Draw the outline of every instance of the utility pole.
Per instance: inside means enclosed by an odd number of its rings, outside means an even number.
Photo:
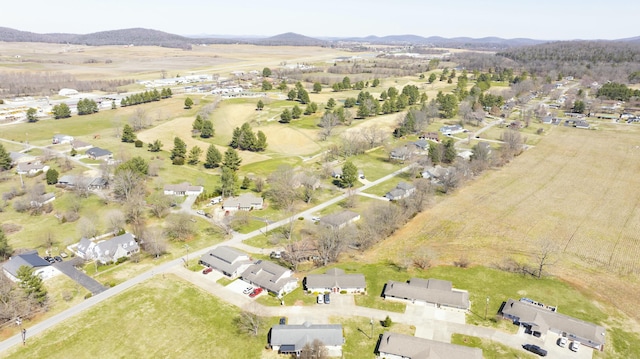
[[[485,314],[484,318],[486,321],[487,317],[487,314],[489,302],[489,296],[487,296],[486,301],[485,310]]]
[[[373,326],[374,322],[372,317],[370,320],[371,330],[371,334],[370,338],[373,338]]]

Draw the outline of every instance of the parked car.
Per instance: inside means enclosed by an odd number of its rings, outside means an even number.
[[[287,323],[287,318],[285,317],[281,317],[279,320],[279,325],[286,325]]]
[[[54,257],[55,261],[60,262],[64,261],[63,260],[60,256],[56,256]]]
[[[326,304],[330,304],[330,295],[329,293],[325,293],[324,296],[324,303]]]
[[[318,294],[317,299],[317,304],[324,304],[324,295],[322,294]]]
[[[562,337],[560,338],[559,338],[557,342],[558,346],[562,347],[566,347],[567,343],[568,342],[566,337]]]
[[[545,356],[547,355],[547,351],[543,349],[536,345],[530,344],[526,344],[522,347],[526,350],[536,354],[540,356]]]
[[[243,290],[243,294],[249,294],[253,291],[253,287],[248,287]]]
[[[45,256],[44,259],[51,264],[55,263],[55,259],[54,258],[49,256]]]
[[[197,210],[197,212],[196,213],[200,215],[205,215],[205,212],[202,210]]]
[[[263,290],[261,287],[257,287],[259,288],[254,289],[249,296],[252,298],[253,298],[260,294]]]
[[[202,272],[202,273],[206,275],[207,274],[213,271],[214,270],[210,267],[205,268]]]
[[[569,347],[571,351],[577,352],[580,346],[580,342],[576,341],[572,341]]]

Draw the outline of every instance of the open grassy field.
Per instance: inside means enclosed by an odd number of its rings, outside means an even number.
[[[483,357],[487,359],[515,358],[522,359],[534,359],[538,357],[533,354],[521,350],[517,350],[496,342],[486,339],[458,334],[454,334],[452,337],[451,343],[461,345],[472,347],[481,348],[483,352]]]
[[[256,337],[238,333],[233,321],[239,312],[238,308],[225,303],[195,287],[170,275],[166,275],[146,282],[127,291],[48,331],[44,334],[29,340],[29,345],[16,347],[6,358],[81,358],[85,357],[118,358],[128,357],[143,358],[172,357],[192,357],[259,358],[264,347],[268,328],[277,322],[277,318],[267,318],[268,322]]]
[[[437,254],[437,263],[450,264],[464,253],[472,264],[499,265],[510,259],[523,263],[535,264],[534,256],[541,240],[554,242],[553,265],[546,268],[550,273],[576,286],[593,298],[612,305],[636,319],[640,319],[640,308],[635,304],[640,293],[638,257],[640,253],[639,228],[640,222],[638,180],[637,174],[640,169],[640,147],[636,144],[640,128],[627,126],[601,125],[601,131],[579,131],[573,128],[557,127],[541,140],[538,146],[529,150],[502,169],[488,172],[454,194],[446,197],[430,209],[418,215],[406,226],[371,252],[369,256],[373,261],[396,260],[402,253],[426,246]]]

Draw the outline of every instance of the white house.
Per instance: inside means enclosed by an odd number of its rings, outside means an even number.
[[[16,168],[16,172],[19,174],[34,175],[39,172],[45,172],[49,170],[50,166],[43,164],[39,162],[29,163],[21,162],[17,164]]]
[[[414,193],[416,189],[413,185],[406,182],[400,182],[395,188],[390,191],[386,193],[384,197],[391,201],[400,200],[406,198],[410,196]]]
[[[360,214],[352,211],[343,211],[336,213],[330,214],[320,218],[319,223],[322,225],[334,228],[339,229],[343,228],[349,224],[354,222],[360,219]]]
[[[385,286],[383,293],[385,299],[423,303],[429,304],[438,308],[444,307],[464,311],[469,310],[470,306],[469,296],[468,292],[464,290],[454,289],[450,281],[435,279],[431,279],[412,278],[407,282],[398,282],[390,280]]]
[[[242,210],[246,211],[255,210],[259,210],[263,208],[264,202],[263,198],[255,196],[250,193],[246,193],[237,197],[233,197],[225,200],[221,208],[225,211],[231,211]]]
[[[345,341],[343,334],[343,329],[341,324],[313,324],[306,322],[300,325],[276,325],[271,328],[269,338],[269,344],[271,348],[281,354],[292,354],[299,356],[306,344],[311,344],[316,340],[322,342],[327,350],[328,357],[342,357],[342,346]]]
[[[104,264],[115,262],[122,257],[129,257],[133,254],[139,252],[140,248],[132,233],[125,233],[125,234],[106,240],[100,241],[96,243],[86,238],[81,239],[76,248],[76,253],[85,260],[97,260]]]
[[[252,264],[242,273],[241,278],[248,283],[261,287],[269,292],[276,294],[277,296],[281,296],[294,290],[298,285],[298,280],[293,275],[292,271],[288,269],[271,262],[263,260],[259,260]]]
[[[201,256],[199,263],[203,265],[214,269],[221,272],[231,278],[236,278],[248,268],[253,262],[250,257],[246,254],[227,246],[220,246],[213,249]]]
[[[184,182],[180,184],[170,184],[164,186],[164,195],[184,196],[193,195],[200,195],[203,191],[203,186],[194,186],[187,182]]]
[[[44,280],[48,279],[60,273],[59,271],[48,262],[39,256],[36,250],[31,251],[13,256],[3,265],[3,271],[8,278],[15,282],[19,281],[17,273],[20,267],[25,266],[34,269],[34,274],[38,275]]]
[[[393,359],[420,359],[435,358],[458,359],[482,359],[483,357],[481,349],[453,344],[401,334],[389,332],[384,332],[381,338],[377,350],[377,354],[378,358]]]
[[[452,125],[450,126],[445,126],[441,127],[439,131],[443,134],[446,135],[450,135],[464,132],[465,131],[463,127],[459,125]]]
[[[366,283],[364,275],[358,273],[346,274],[342,269],[336,268],[326,270],[325,274],[311,274],[306,277],[304,281],[305,289],[309,292],[315,292],[320,293],[331,292],[336,293],[345,292],[350,294],[359,293],[365,293],[366,289]]]
[[[60,144],[71,143],[74,139],[74,137],[69,135],[61,134],[56,134],[53,136],[52,143],[53,144]]]

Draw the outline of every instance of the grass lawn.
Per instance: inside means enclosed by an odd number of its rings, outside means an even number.
[[[483,352],[483,358],[488,359],[516,358],[521,359],[533,359],[538,357],[536,355],[512,348],[491,340],[459,334],[453,334],[452,336],[451,343],[470,347],[481,348]]]
[[[379,148],[372,151],[351,158],[351,160],[356,167],[360,170],[362,170],[366,178],[371,181],[374,181],[391,173],[405,166],[400,163],[389,162],[389,155],[384,148]]]
[[[345,338],[345,344],[343,347],[343,358],[357,358],[361,359],[370,358],[372,359],[376,357],[374,353],[378,339],[384,332],[389,331],[402,334],[410,335],[414,335],[415,328],[404,324],[394,323],[388,328],[382,327],[379,321],[374,321],[372,331],[372,326],[370,322],[370,318],[352,317],[354,318],[331,318],[332,322],[342,324]]]
[[[16,347],[6,358],[85,358],[89,357],[112,358],[205,357],[236,358],[258,358],[265,344],[268,326],[276,322],[277,318],[267,318],[267,323],[256,337],[237,332],[233,319],[239,314],[239,309],[218,299],[199,289],[170,275],[141,284],[81,314],[66,321],[41,335],[29,339],[29,345]]]

